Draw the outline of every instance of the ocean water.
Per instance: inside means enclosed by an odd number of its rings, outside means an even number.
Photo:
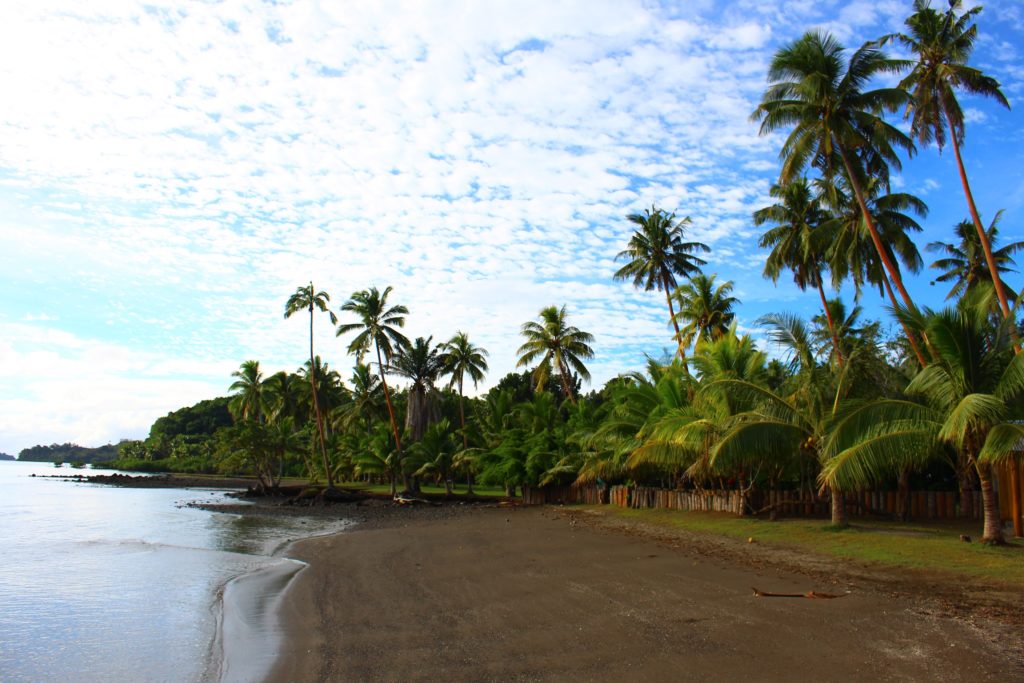
[[[134,489],[77,483],[31,475],[68,475],[97,473],[36,463],[0,462],[0,681],[127,681],[154,682],[257,680],[273,659],[275,633],[274,607],[282,589],[302,565],[277,554],[293,539],[340,530],[346,523],[289,518],[222,514],[185,507],[191,501],[224,501],[222,490]]]

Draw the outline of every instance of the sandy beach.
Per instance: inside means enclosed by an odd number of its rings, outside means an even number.
[[[286,642],[269,678],[271,682],[441,680],[451,681],[704,680],[1024,680],[1024,651],[1019,631],[1004,620],[990,621],[983,603],[955,600],[957,587],[913,580],[822,561],[795,566],[777,551],[697,539],[681,532],[668,535],[595,514],[551,508],[467,508],[427,508],[365,519],[354,531],[295,543],[287,555],[309,563],[285,593],[281,616]],[[849,594],[835,599],[755,597],[752,588],[771,592]],[[1003,594],[992,612],[1006,615],[1024,596]]]

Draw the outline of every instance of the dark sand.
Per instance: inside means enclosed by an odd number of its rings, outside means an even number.
[[[447,681],[729,681],[1024,680],[1024,647],[1019,628],[1008,626],[1016,604],[1024,612],[1024,596],[1011,590],[1000,595],[1002,622],[987,619],[984,604],[973,602],[959,611],[949,609],[958,587],[947,582],[932,600],[929,586],[914,578],[847,570],[837,561],[818,560],[803,567],[757,544],[711,543],[684,532],[653,531],[598,514],[566,512],[551,508],[469,508],[439,511],[435,508],[389,515],[341,535],[298,542],[288,554],[309,563],[287,591],[281,615],[286,638],[270,682],[443,680]],[[754,597],[752,588],[781,593],[852,593],[845,597],[821,600]]]

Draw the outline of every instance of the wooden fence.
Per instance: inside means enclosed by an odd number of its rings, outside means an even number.
[[[664,509],[692,511],[726,512],[739,515],[774,511],[780,516],[829,516],[831,503],[829,497],[819,497],[804,491],[754,491],[744,494],[735,490],[679,490],[623,485],[606,488],[593,485],[572,486],[523,487],[523,502],[530,505],[545,504],[604,504],[641,509]],[[982,519],[981,492],[975,491],[961,503],[956,492],[917,491],[910,494],[910,517],[916,519]],[[849,516],[896,515],[900,509],[899,493],[895,491],[865,491],[845,494]]]

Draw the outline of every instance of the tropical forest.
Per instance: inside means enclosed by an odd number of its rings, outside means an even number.
[[[295,349],[295,372],[266,373],[258,359],[244,359],[226,383],[228,394],[157,419],[147,440],[122,443],[116,466],[132,470],[243,473],[256,477],[261,491],[274,492],[285,478],[302,478],[327,493],[369,483],[396,495],[432,490],[449,495],[543,496],[542,491],[592,491],[597,502],[650,489],[674,494],[718,492],[738,501],[731,512],[775,517],[780,499],[808,500],[836,529],[849,525],[851,515],[884,508],[878,501],[888,497],[900,519],[924,513],[911,503],[910,491],[937,491],[962,517],[976,509],[983,542],[998,545],[1008,540],[1004,520],[1013,517],[1020,535],[1020,452],[1024,443],[1024,368],[1015,257],[1024,245],[1000,236],[1000,207],[977,207],[971,192],[969,119],[959,101],[966,94],[1010,107],[997,79],[970,64],[979,7],[964,11],[957,1],[940,9],[918,1],[902,30],[854,48],[823,31],[808,32],[776,51],[750,125],[780,140],[778,174],[767,204],[748,217],[759,233],[764,278],[771,283],[790,278],[819,308],[809,319],[781,310],[758,318],[754,332],[740,330],[734,284],[715,275],[715,252],[691,236],[692,222],[682,207],[640,206],[617,225],[624,237],[608,280],[647,292],[664,310],[665,348],[651,349],[644,366],[592,387],[587,363],[594,358],[594,336],[574,323],[573,309],[553,298],[509,334],[519,334],[514,370],[499,379],[487,376],[494,360],[456,320],[430,337],[407,338],[402,332],[414,312],[402,304],[401,292],[379,282],[353,292],[329,292],[308,281],[281,295],[281,315],[308,320],[308,346]],[[923,199],[903,191],[892,180],[915,156],[940,153],[954,156],[964,208],[961,215],[931,216]],[[904,286],[907,278],[926,278],[949,290],[943,308],[933,309],[916,304]],[[947,226],[948,238],[923,245],[915,240],[924,220]],[[860,302],[875,296],[885,301],[880,319],[866,317]]]

